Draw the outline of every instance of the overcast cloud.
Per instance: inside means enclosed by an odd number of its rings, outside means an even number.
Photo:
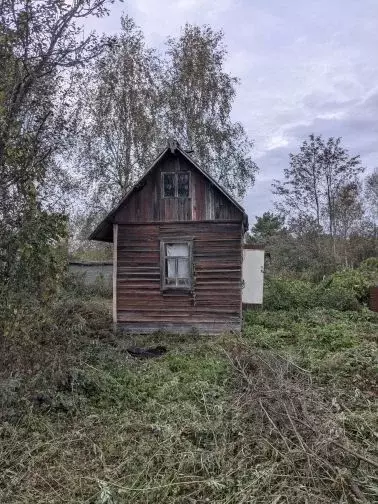
[[[345,145],[353,155],[360,154],[368,172],[378,165],[378,0],[132,0],[126,3],[114,5],[110,17],[90,25],[108,33],[119,31],[119,16],[125,10],[143,30],[149,44],[159,48],[168,36],[178,34],[185,22],[210,24],[214,28],[223,29],[229,51],[228,70],[242,79],[233,111],[233,118],[243,123],[249,135],[255,142],[254,157],[260,168],[255,185],[248,193],[243,203],[251,219],[272,207],[271,184],[273,178],[280,177],[288,161],[288,152],[295,152],[307,135],[312,132],[326,136],[342,136]]]

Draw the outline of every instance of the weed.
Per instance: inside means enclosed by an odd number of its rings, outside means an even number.
[[[346,269],[338,271],[316,284],[308,281],[279,278],[266,278],[264,297],[264,307],[269,310],[282,310],[305,309],[311,308],[315,306],[330,309],[334,309],[343,311],[360,310],[362,305],[367,304],[369,293],[369,288],[378,282],[378,270],[377,261],[374,257],[362,263],[358,269]]]
[[[62,294],[51,307],[36,308],[31,299],[3,339],[0,366],[0,501],[11,504],[84,503],[89,504],[164,503],[171,504],[201,502],[225,504],[254,502],[264,504],[315,502],[321,504],[373,501],[377,498],[374,476],[375,425],[378,417],[374,404],[378,316],[367,311],[347,312],[321,309],[246,313],[244,335],[225,334],[219,337],[177,336],[162,333],[146,336],[113,334],[108,300],[73,297],[72,292]],[[125,351],[128,346],[164,345],[169,351],[159,358],[142,361],[133,358]]]

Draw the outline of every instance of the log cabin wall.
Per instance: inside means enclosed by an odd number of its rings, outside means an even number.
[[[117,321],[119,326],[130,332],[152,332],[160,329],[175,332],[190,332],[194,329],[202,333],[218,333],[232,329],[241,330],[241,223],[221,221],[219,222],[192,222],[149,224],[124,224],[118,226]],[[170,291],[162,292],[160,286],[160,239],[193,238],[193,284],[190,292]]]

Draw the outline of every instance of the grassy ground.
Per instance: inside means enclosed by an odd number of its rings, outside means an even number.
[[[68,298],[62,300],[47,312],[18,314],[14,325],[3,339],[0,360],[0,501],[8,504],[57,503],[119,504],[134,503],[255,503],[268,504],[378,502],[377,424],[378,416],[376,397],[378,316],[370,312],[344,312],[317,310],[301,312],[255,312],[247,314],[242,337],[231,334],[209,338],[191,336],[179,337],[160,334],[147,337],[126,338],[112,333],[107,304],[100,300],[83,301]],[[128,356],[125,347],[133,345],[161,344],[169,348],[166,356],[141,362]]]

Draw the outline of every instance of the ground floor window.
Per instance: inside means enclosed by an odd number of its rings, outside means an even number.
[[[164,290],[173,288],[190,289],[192,282],[192,242],[190,241],[163,240],[160,247],[161,253],[161,271],[162,287]]]

